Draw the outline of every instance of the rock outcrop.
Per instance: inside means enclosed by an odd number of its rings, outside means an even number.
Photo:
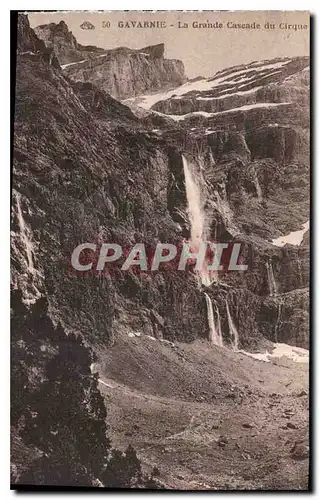
[[[107,50],[91,46],[83,46],[77,42],[65,23],[62,21],[58,24],[52,23],[35,28],[35,33],[45,42],[46,46],[53,48],[65,74],[73,80],[92,83],[115,98],[123,99],[152,91],[179,86],[186,81],[183,62],[164,58],[164,43],[135,50],[123,47]]]
[[[34,29],[35,34],[44,42],[46,46],[53,49],[61,65],[82,60],[85,57],[89,58],[104,52],[104,50],[93,46],[84,46],[78,43],[76,39],[64,21],[57,24],[53,23],[46,25],[40,25]]]
[[[26,16],[20,16],[17,28],[17,54],[28,54],[29,58],[32,57],[35,61],[40,59],[47,62],[51,65],[55,66],[56,68],[60,68],[58,60],[52,47],[46,45],[43,40],[40,40],[36,35],[34,31],[30,29],[28,20]]]
[[[218,73],[212,78],[198,80],[194,82],[190,82],[182,88],[172,92],[170,96],[155,103],[152,108],[163,113],[173,115],[185,115],[196,112],[213,113],[232,112],[229,110],[245,107],[243,111],[253,105],[263,103],[273,105],[279,103],[292,102],[298,102],[300,107],[309,105],[308,95],[303,90],[309,83],[309,74],[306,70],[309,64],[309,60],[306,56],[297,58],[291,58],[278,59],[234,67],[230,70]]]

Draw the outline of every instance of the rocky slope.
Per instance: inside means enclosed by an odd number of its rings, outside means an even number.
[[[66,75],[76,81],[91,82],[114,97],[120,99],[141,94],[151,90],[157,90],[167,87],[179,86],[186,81],[183,63],[178,60],[164,59],[164,44],[146,47],[139,50],[134,50],[123,47],[111,50],[79,45],[65,23],[61,21],[58,25],[54,23],[47,25],[38,26],[35,31],[39,38],[43,39],[47,47],[53,48]]]
[[[307,489],[308,465],[308,396],[306,390],[308,371],[308,364],[291,362],[265,363],[222,348],[208,349],[208,343],[197,341],[190,344],[177,343],[173,346],[143,336],[131,338],[121,338],[115,346],[106,353],[100,366],[100,388],[106,399],[109,410],[109,420],[116,445],[125,448],[130,442],[134,445],[145,467],[150,470],[155,466],[159,471],[159,480],[166,488],[184,490],[303,490]]]
[[[98,356],[104,375],[132,387],[142,372],[146,388],[149,376],[148,363],[159,357],[152,347],[140,351],[147,364],[127,354],[126,342],[134,333],[174,342],[188,342],[210,338],[206,294],[212,301],[216,322],[219,314],[224,344],[228,352],[233,340],[230,316],[239,336],[238,348],[257,351],[272,350],[272,341],[308,348],[308,305],[309,255],[307,233],[300,239],[282,246],[277,238],[300,230],[309,218],[309,168],[308,61],[304,58],[270,61],[229,69],[209,79],[190,82],[167,92],[163,87],[182,84],[185,78],[181,64],[166,65],[162,45],[137,51],[122,48],[88,56],[84,63],[69,63],[70,59],[80,57],[83,50],[62,26],[69,43],[78,54],[65,50],[66,42],[54,44],[51,38],[52,29],[42,28],[42,36],[51,40],[46,47],[30,28],[26,17],[20,16],[18,35],[13,172],[12,229],[12,288],[21,290],[24,304],[29,308],[41,296],[48,297],[50,318],[55,326],[59,321],[66,331],[82,335]],[[222,272],[210,286],[201,285],[193,270],[135,273],[118,270],[105,276],[76,275],[70,267],[70,257],[74,248],[81,242],[115,242],[127,248],[140,241],[152,248],[158,241],[181,244],[191,233],[183,162],[188,164],[199,187],[208,240],[242,242],[243,256],[249,267],[247,272]],[[235,381],[220,375],[236,367],[238,353],[230,353],[230,367],[216,355],[217,347],[204,342],[207,353],[195,362],[198,373],[212,355],[217,365],[217,384],[209,403],[219,395],[225,402]],[[171,373],[175,400],[179,402],[189,383],[178,360],[169,358],[175,369],[166,361],[159,363],[158,381],[162,372]],[[295,471],[288,465],[289,487],[306,488],[305,461],[303,478],[295,479]],[[120,359],[128,359],[122,379],[113,366]],[[272,479],[270,475],[252,487],[272,487]],[[289,458],[286,449],[281,447],[283,464],[283,479]],[[267,364],[265,378],[272,378],[269,364],[250,359],[245,363]],[[114,95],[131,99],[121,103],[106,93],[106,89]],[[162,94],[132,97],[159,88]],[[302,404],[300,421],[306,420],[306,404]],[[258,408],[269,416],[269,402]],[[158,396],[163,397],[166,383],[159,385]],[[167,487],[179,487],[179,483],[167,479]],[[102,78],[98,79],[96,70],[101,62]],[[145,71],[148,59],[152,60],[149,74]],[[133,84],[133,75],[140,74],[141,80]],[[197,389],[190,398],[198,404]],[[277,461],[276,451],[272,445],[273,464]],[[243,84],[252,94],[241,94]],[[277,432],[269,428],[273,440],[277,439]],[[204,387],[207,374],[205,369],[201,382]],[[243,388],[249,399],[251,389]]]

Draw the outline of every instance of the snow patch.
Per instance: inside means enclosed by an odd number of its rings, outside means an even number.
[[[199,100],[208,101],[220,100],[226,98],[224,97],[229,97],[239,95],[245,95],[257,92],[258,90],[262,88],[262,86],[258,86],[251,89],[244,91],[238,91],[229,93],[225,93],[222,95],[221,95],[214,97],[215,96],[209,97],[202,97],[200,96],[195,99]]]
[[[285,246],[286,244],[290,244],[295,246],[299,246],[302,242],[304,235],[309,229],[309,221],[308,221],[303,225],[303,229],[289,233],[288,235],[278,237],[278,238],[272,240],[272,244],[276,246],[281,247]]]
[[[62,65],[61,66],[62,69],[64,69],[70,66],[77,65],[77,64],[81,64],[87,61],[87,59],[84,59],[84,60],[73,62]],[[104,53],[103,55],[105,55]],[[102,57],[101,55],[100,57]]]
[[[128,333],[128,337],[132,338],[136,337],[140,337],[141,336],[141,332],[137,331],[138,332],[130,332]]]
[[[175,121],[179,121],[196,116],[212,117],[220,115],[237,111],[245,111],[253,109],[277,107],[292,104],[289,102],[284,102],[282,103],[258,103],[246,105],[218,112],[211,113],[202,111],[198,111],[189,113],[184,115],[166,115],[170,118],[174,119]]]
[[[303,348],[292,346],[282,343],[273,343],[273,349],[271,353],[267,351],[264,353],[252,353],[242,350],[236,351],[258,360],[266,362],[272,362],[272,360],[283,360],[283,358],[288,359],[294,362],[301,363],[309,363],[309,351]]]

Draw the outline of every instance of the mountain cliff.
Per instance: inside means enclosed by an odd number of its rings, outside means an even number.
[[[272,488],[275,483],[305,488],[306,461],[293,463],[286,443],[278,440],[279,428],[272,427],[298,397],[297,426],[288,431],[298,443],[306,440],[306,400],[302,391],[307,373],[299,366],[282,366],[281,360],[263,362],[249,358],[282,343],[308,348],[308,301],[309,267],[308,231],[309,207],[309,77],[307,57],[256,62],[222,71],[213,77],[185,83],[183,63],[164,59],[163,45],[136,50],[121,48],[108,51],[80,46],[63,24],[42,26],[36,30],[45,43],[30,29],[26,16],[19,16],[13,162],[12,227],[12,289],[21,293],[20,306],[25,315],[37,309],[44,295],[47,299],[44,327],[61,334],[80,336],[94,352],[105,381],[103,391],[112,391],[113,432],[123,448],[133,434],[147,464],[158,465],[174,454],[174,475],[186,467],[193,480],[178,479],[166,468],[165,486],[203,489],[204,485],[235,488],[248,486],[242,454],[250,456],[259,480],[250,480],[250,488]],[[70,266],[71,253],[80,242],[120,243],[125,249],[142,242],[152,249],[157,241],[181,245],[193,232],[185,177],[187,167],[196,181],[208,241],[242,243],[247,272],[222,272],[208,286],[200,282],[193,270],[137,273],[119,270],[104,276],[75,274]],[[239,435],[250,411],[269,416],[259,429],[259,451],[254,437],[237,441],[238,446],[225,441],[212,423],[212,402],[215,412],[230,413],[233,420],[222,425]],[[215,323],[220,325],[224,349],[207,343],[210,336],[208,299],[212,305]],[[199,457],[187,466],[184,446],[200,449],[198,455],[208,461],[203,480],[199,478]],[[37,348],[31,362],[41,367],[56,348],[45,335],[46,349]],[[150,411],[158,424],[151,443],[143,416]],[[29,384],[41,385],[41,369],[28,367]],[[170,412],[172,434],[161,426],[160,412]],[[220,475],[216,479],[208,467],[213,458]],[[224,450],[236,472],[225,470]],[[176,431],[181,415],[186,415],[185,429]],[[14,339],[15,349],[21,350],[20,332]],[[211,425],[203,427],[202,413]],[[235,331],[238,337],[234,353]]]
[[[141,109],[146,123],[153,123],[157,134],[188,153],[206,200],[204,216],[211,223],[210,236],[221,242],[229,234],[228,238],[235,238],[246,246],[250,264],[247,273],[228,273],[221,278],[224,284],[242,288],[228,292],[233,305],[243,317],[237,321],[241,339],[247,337],[249,331],[263,332],[266,337],[272,340],[308,347],[308,301],[309,257],[308,244],[290,239],[289,235],[300,230],[309,218],[309,59],[305,57],[256,62],[227,69],[210,78],[189,82],[173,90],[129,99],[124,102],[134,110]],[[275,297],[265,303],[264,296],[271,294],[269,266],[274,280]],[[224,308],[224,294],[220,287],[212,297]],[[276,236],[288,234],[288,243],[278,244]],[[183,189],[181,185],[170,194],[175,199]],[[159,128],[157,121],[166,118],[166,125]],[[253,313],[259,303],[262,315]],[[174,219],[183,223],[176,209]],[[254,307],[243,305],[253,301]]]
[[[222,326],[228,338],[226,299],[239,332],[241,346],[256,344],[262,337],[304,347],[308,347],[307,298],[308,272],[308,244],[277,244],[277,239],[299,230],[309,217],[308,75],[306,58],[270,61],[234,68],[209,79],[188,83],[172,91],[125,101],[134,111],[139,104],[145,114],[142,118],[92,84],[71,81],[63,72],[40,55],[18,50],[15,127],[13,213],[13,284],[22,288],[27,301],[48,290],[55,313],[68,327],[86,331],[89,339],[112,339],[117,328],[155,331],[169,339],[191,339],[207,335],[204,295],[189,272],[157,273],[137,280],[134,274],[124,272],[97,282],[94,276],[78,279],[68,273],[68,262],[72,251],[80,241],[112,241],[129,246],[140,240],[151,246],[157,241],[181,243],[190,232],[182,155],[188,160],[198,181],[205,204],[204,216],[209,225],[208,240],[242,242],[249,269],[244,273],[222,273],[220,280],[208,289],[208,293],[220,308]],[[209,93],[222,93],[225,110],[216,112],[192,111],[185,115],[184,102],[212,102]],[[246,105],[241,101],[233,108],[240,84],[255,88],[265,76],[268,81],[254,98],[262,100]],[[90,317],[83,318],[74,307],[74,297],[82,297],[78,307],[90,296]],[[171,114],[174,101],[180,102],[180,114]],[[155,320],[153,310],[163,318],[160,323]],[[154,107],[171,113],[153,112]],[[298,322],[290,319],[292,314],[299,317]],[[36,37],[30,29],[27,37]],[[283,305],[279,319],[279,302]],[[275,72],[276,84],[270,79]]]
[[[134,50],[123,47],[110,50],[106,50],[96,47],[79,45],[65,23],[61,21],[58,25],[53,23],[36,27],[35,32],[45,43],[47,47],[53,48],[62,67],[65,75],[76,81],[91,82],[115,98],[121,99],[168,87],[177,87],[186,81],[183,63],[178,60],[164,59],[164,44],[145,47],[139,50]]]
[[[40,25],[34,29],[34,33],[45,43],[46,47],[53,49],[58,58],[61,65],[82,60],[85,57],[93,57],[103,52],[103,49],[92,46],[84,46],[78,43],[73,34],[69,31],[66,22],[62,21],[58,24],[52,23],[45,25]]]

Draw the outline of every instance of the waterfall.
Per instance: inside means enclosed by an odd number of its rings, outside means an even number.
[[[210,166],[215,166],[215,162],[212,152],[211,147],[209,150],[209,160]]]
[[[272,296],[273,292],[272,283],[270,275],[270,271],[269,262],[266,262],[267,273],[269,289],[269,295]]]
[[[206,219],[203,207],[203,203],[201,200],[201,193],[199,184],[195,180],[188,162],[184,155],[182,155],[184,173],[188,208],[188,215],[190,223],[191,242],[192,246],[195,250],[199,250],[201,243],[206,242],[207,232],[206,223]],[[202,270],[197,272],[197,275],[202,285],[209,287],[217,278],[217,273],[213,271],[208,272],[206,268],[207,264],[207,259],[204,263]]]
[[[269,292],[270,296],[277,295],[277,288],[275,279],[273,271],[273,268],[271,260],[269,260],[266,264],[268,278],[269,288]]]
[[[218,211],[221,215],[224,222],[226,222],[227,216],[225,206],[221,197],[218,191],[215,191],[216,199],[216,203]]]
[[[21,235],[25,248],[27,259],[27,266],[28,270],[30,273],[34,273],[34,268],[32,254],[33,247],[31,242],[28,237],[24,219],[23,216],[20,203],[20,195],[18,192],[16,196],[17,208],[17,214]]]
[[[204,293],[206,301],[207,309],[207,313],[209,328],[209,339],[212,344],[217,345],[217,334],[214,321],[213,311],[212,302],[210,298],[207,293]]]
[[[261,187],[259,183],[258,176],[257,177],[257,173],[255,170],[254,175],[254,182],[258,199],[260,203],[263,199],[263,197]]]
[[[211,299],[207,293],[204,293],[206,299],[207,311],[208,320],[210,336],[209,337],[210,342],[215,345],[223,346],[223,340],[221,332],[220,316],[217,308],[216,306],[216,311],[218,311],[218,329],[215,324],[214,317],[213,308]]]
[[[228,302],[226,299],[226,307],[228,323],[230,336],[231,338],[231,343],[234,351],[238,350],[239,342],[239,337],[238,332],[233,322],[230,312]]]
[[[188,206],[188,214],[190,222],[191,228],[191,242],[198,246],[203,241],[204,233],[204,223],[205,219],[201,203],[200,190],[198,185],[193,178],[193,176],[186,159],[183,154],[182,157],[184,173],[186,190]]]
[[[277,287],[274,275],[272,263],[270,260],[270,268],[269,266],[270,272],[270,276],[273,289],[273,291],[274,295],[277,295]]]
[[[206,241],[207,234],[206,219],[201,198],[200,186],[195,180],[187,160],[183,154],[182,159],[184,172],[188,210],[188,215],[190,223],[191,243],[193,247],[197,250],[200,248],[201,243]],[[210,342],[215,345],[223,345],[220,317],[219,311],[216,306],[217,316],[217,320],[218,330],[216,327],[214,317],[212,302],[208,294],[206,292],[205,295],[210,336]],[[201,271],[197,271],[197,275],[200,283],[208,288],[217,278],[217,272],[207,270],[207,262],[206,260]]]
[[[218,341],[220,346],[223,346],[223,338],[222,333],[221,322],[219,310],[218,306],[216,305],[217,324],[217,329]]]

